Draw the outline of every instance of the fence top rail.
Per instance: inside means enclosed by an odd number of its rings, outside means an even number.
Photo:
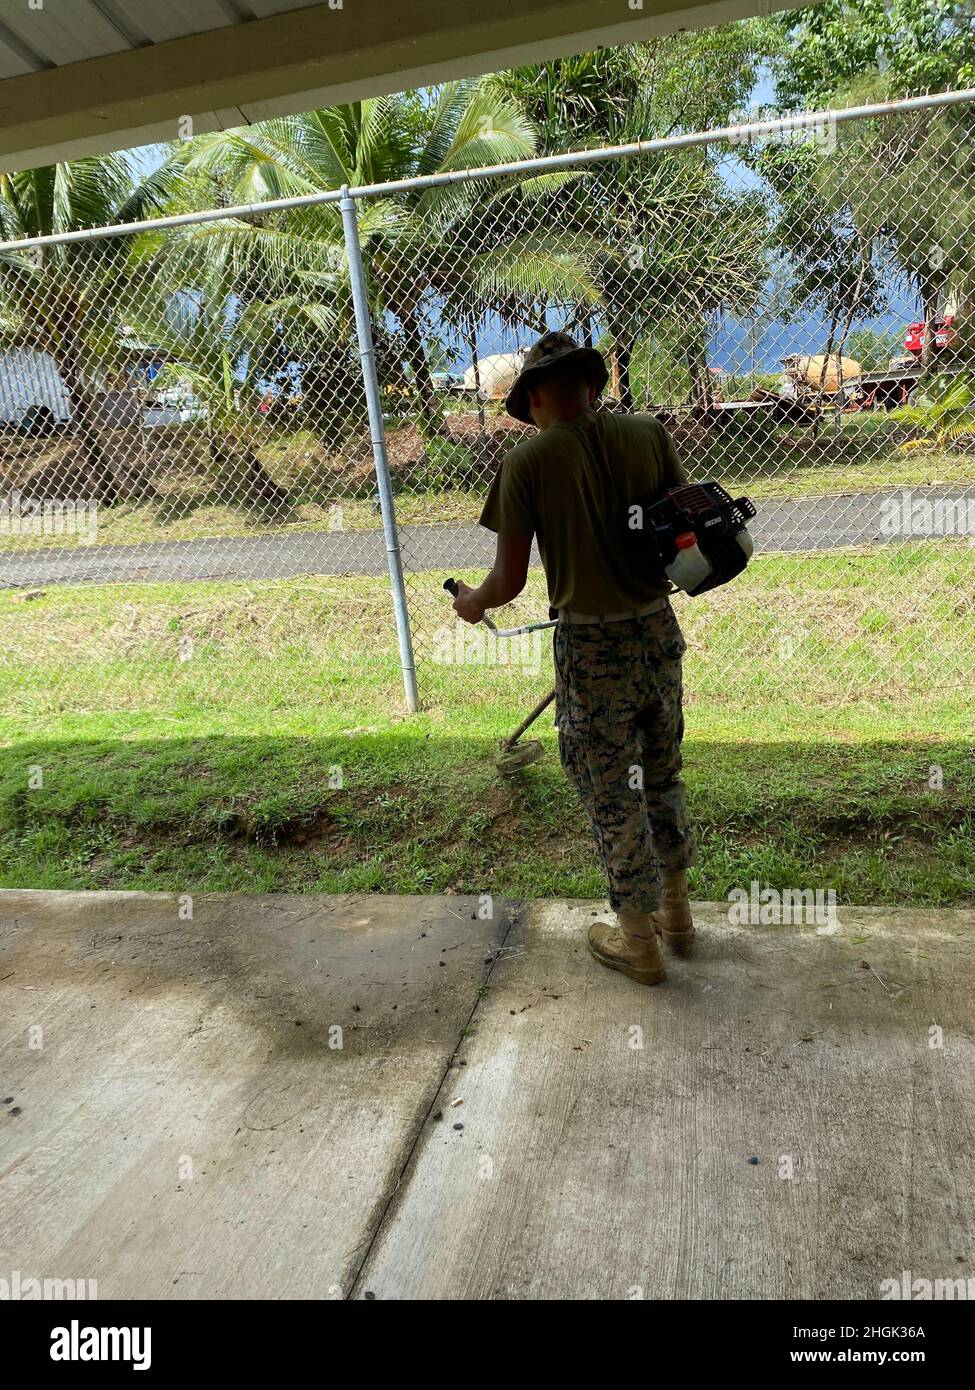
[[[396,181],[326,190],[306,195],[113,225],[0,242],[0,254],[58,245],[111,238],[341,202],[345,198],[364,198],[518,174],[532,174],[634,156],[703,146],[732,140],[740,141],[781,132],[907,112],[975,103],[975,87],[844,108],[798,113],[794,115],[620,145],[573,151],[489,166],[479,166]]]

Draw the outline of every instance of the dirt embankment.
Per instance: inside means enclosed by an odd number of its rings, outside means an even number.
[[[246,442],[221,438],[215,450],[208,431],[195,424],[146,430],[122,429],[101,432],[98,439],[121,501],[141,502],[191,490],[212,492],[225,501],[265,500],[268,488],[303,492],[319,489],[329,496],[367,492],[375,486],[374,462],[368,430],[329,439],[326,432],[255,430]],[[478,487],[493,476],[510,446],[529,433],[528,428],[504,417],[488,416],[482,432],[476,414],[448,416],[442,438],[428,443],[413,424],[391,424],[386,431],[387,456],[394,481],[406,485],[421,480],[434,467],[455,475],[461,486]],[[96,484],[81,443],[66,434],[34,439],[9,431],[0,434],[0,493],[18,492],[22,499],[81,499],[96,495]]]

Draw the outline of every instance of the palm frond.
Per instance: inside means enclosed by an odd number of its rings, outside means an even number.
[[[525,239],[517,239],[489,253],[472,257],[470,263],[470,280],[477,294],[496,300],[507,298],[527,298],[572,305],[586,303],[596,306],[600,301],[600,286],[587,264],[586,255],[591,249],[571,239],[532,237]]]

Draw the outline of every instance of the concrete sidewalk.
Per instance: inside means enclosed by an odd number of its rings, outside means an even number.
[[[975,912],[841,910],[838,927],[729,927],[726,905],[700,907],[701,942],[693,959],[675,962],[666,985],[648,991],[596,965],[585,950],[585,930],[599,904],[494,902],[494,919],[481,920],[475,898],[196,896],[12,891],[0,894],[0,1278],[96,1279],[99,1298],[879,1298],[884,1278],[975,1279]]]

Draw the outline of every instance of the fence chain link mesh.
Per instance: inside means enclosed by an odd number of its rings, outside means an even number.
[[[752,133],[740,127],[718,140],[418,187],[409,183],[354,197],[421,697],[489,699],[498,678],[541,692],[547,678],[538,646],[495,644],[456,625],[441,583],[451,573],[474,582],[493,557],[493,537],[476,524],[487,489],[507,450],[531,432],[505,415],[503,399],[531,341],[558,328],[604,353],[612,375],[599,409],[654,412],[670,428],[692,478],[713,478],[756,501],[756,557],[745,576],[702,599],[677,600],[689,643],[687,680],[691,699],[834,703],[971,686],[975,627],[975,404],[970,336],[975,278],[975,116],[969,103]],[[3,699],[8,706],[147,708],[178,700],[217,706],[248,698],[282,709],[350,680],[400,681],[387,561],[338,192],[319,204],[213,215],[210,220],[0,251],[0,505]],[[547,602],[538,564],[505,622],[544,619]]]

